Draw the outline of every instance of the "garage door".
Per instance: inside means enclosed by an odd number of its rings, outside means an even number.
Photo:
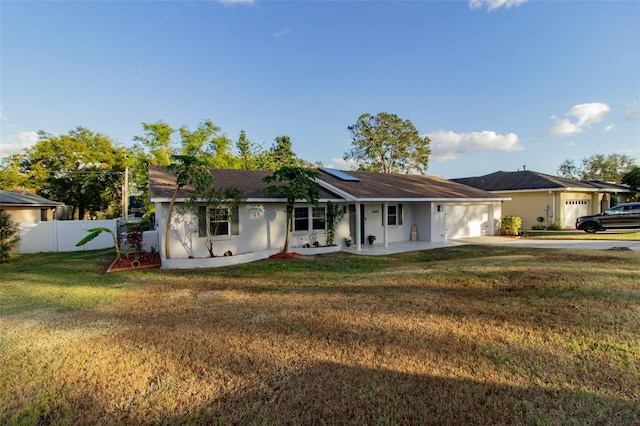
[[[449,239],[473,237],[485,235],[488,235],[490,230],[489,215],[489,205],[447,205],[445,208],[445,225],[446,231],[445,238]]]
[[[564,213],[564,227],[575,227],[575,222],[577,217],[588,215],[590,214],[589,201],[587,200],[566,200],[565,204]]]

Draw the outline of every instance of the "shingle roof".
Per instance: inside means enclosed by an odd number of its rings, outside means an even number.
[[[597,188],[603,192],[618,192],[633,193],[636,192],[629,187],[630,186],[615,183],[598,180],[588,180],[587,183]]]
[[[360,180],[358,182],[342,180],[321,171],[321,180],[360,199],[439,199],[443,200],[450,199],[496,199],[496,195],[476,188],[432,176],[365,172],[359,171],[347,171],[343,172]]]
[[[515,172],[499,171],[483,176],[452,179],[452,181],[471,186],[488,191],[507,191],[530,190],[546,190],[553,189],[572,188],[590,190],[595,190],[594,186],[588,183],[579,181],[571,180],[532,171],[519,171]]]
[[[438,200],[457,199],[497,199],[496,195],[479,189],[431,176],[390,174],[349,171],[344,172],[360,180],[356,182],[343,181],[324,172],[320,171],[321,186],[325,185],[321,190],[320,199],[339,200],[345,198],[333,192],[344,193],[346,197],[364,200],[385,200],[434,199]],[[266,199],[270,198],[265,189],[267,185],[262,182],[263,178],[272,173],[265,171],[212,169],[214,180],[221,189],[228,186],[236,187],[242,191],[247,199]],[[163,167],[149,166],[149,183],[150,199],[155,200],[169,200],[173,193],[176,178]],[[179,192],[178,199],[186,199],[192,194],[193,188],[185,187]]]
[[[266,199],[271,198],[267,193],[265,188],[270,185],[264,183],[262,179],[272,173],[267,171],[227,169],[211,169],[214,180],[214,184],[217,185],[219,190],[223,190],[227,187],[234,187],[243,192],[245,199]],[[158,199],[171,199],[175,187],[175,176],[163,167],[157,166],[149,166],[149,191],[151,200]],[[193,187],[189,186],[185,186],[180,191],[178,195],[178,199],[185,199],[189,197],[193,194]],[[326,199],[337,200],[342,198],[326,190],[322,189],[320,192],[320,199]]]
[[[55,207],[65,205],[62,202],[52,201],[26,191],[20,191],[0,190],[0,205],[4,206],[27,207]]]

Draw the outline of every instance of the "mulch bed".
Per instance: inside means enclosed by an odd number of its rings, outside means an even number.
[[[278,253],[273,255],[268,258],[272,259],[291,259],[296,258],[302,256],[298,253],[292,252],[289,252],[285,253]]]
[[[135,259],[132,255],[129,259],[123,257],[118,263],[115,259],[107,270],[107,272],[116,272],[130,270],[144,269],[153,268],[157,268],[161,266],[161,260],[159,255],[157,254],[153,257],[146,253],[138,258],[138,263],[135,267],[133,263]]]

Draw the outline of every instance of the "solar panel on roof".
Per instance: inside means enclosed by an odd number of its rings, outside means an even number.
[[[319,168],[319,170],[332,176],[343,181],[360,182],[360,179],[357,178],[339,170],[331,168]]]

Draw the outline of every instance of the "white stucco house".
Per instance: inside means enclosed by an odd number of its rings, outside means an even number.
[[[296,205],[290,238],[290,252],[314,242],[325,245],[327,235],[326,208],[328,202],[339,205],[345,215],[336,228],[336,251],[345,244],[345,238],[350,238],[357,251],[367,242],[370,235],[376,236],[374,244],[386,246],[390,243],[414,240],[433,242],[499,233],[499,220],[501,216],[501,202],[508,199],[479,189],[431,176],[390,174],[320,168],[317,182],[321,189],[318,207],[302,201]],[[263,258],[282,250],[284,246],[286,227],[286,199],[269,197],[262,179],[271,173],[264,171],[211,169],[217,188],[234,187],[243,192],[246,200],[233,210],[207,211],[205,220],[187,208],[185,203],[192,194],[192,188],[185,186],[179,192],[172,220],[170,241],[171,259],[166,259],[162,248],[163,266],[170,268],[197,267],[202,265],[192,260],[209,258],[205,237],[215,231],[214,255],[221,256],[230,252],[234,258],[241,254],[250,260]],[[175,176],[163,167],[149,166],[149,192],[156,211],[156,225],[160,235],[160,247],[164,247],[167,213],[175,185]],[[200,263],[205,266],[215,266],[208,262]]]

